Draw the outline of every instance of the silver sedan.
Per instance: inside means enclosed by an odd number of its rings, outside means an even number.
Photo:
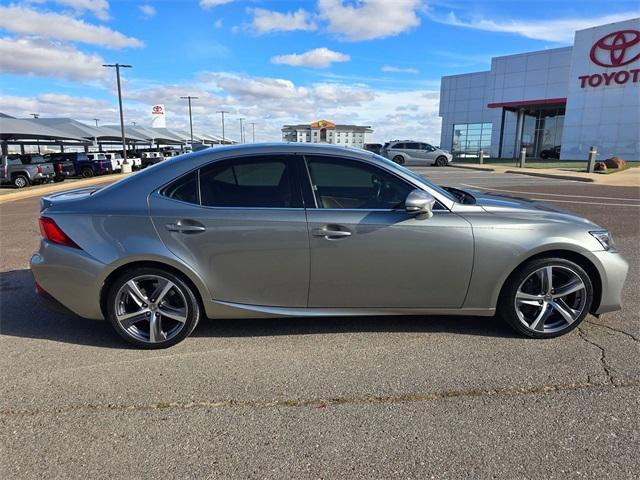
[[[441,187],[384,158],[363,150],[318,145],[267,144],[224,147],[172,158],[111,185],[53,194],[41,200],[41,245],[30,261],[38,293],[52,306],[91,319],[107,318],[121,337],[142,348],[164,348],[189,336],[201,318],[232,318],[294,316],[413,315],[498,316],[524,335],[539,338],[555,337],[574,329],[588,313],[597,315],[621,308],[621,292],[628,268],[605,228],[540,202]]]

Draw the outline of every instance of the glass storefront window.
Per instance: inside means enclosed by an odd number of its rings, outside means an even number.
[[[474,124],[455,124],[453,133],[452,152],[457,158],[466,157],[477,157],[481,149],[485,150],[488,154],[491,146],[492,128],[492,123],[476,123]]]

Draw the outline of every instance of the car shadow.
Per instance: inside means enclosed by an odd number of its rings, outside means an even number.
[[[247,337],[377,332],[445,333],[510,338],[519,337],[509,328],[496,318],[459,316],[442,317],[408,316],[367,316],[363,317],[298,317],[251,319],[221,319],[201,321],[192,335],[199,337]],[[33,338],[75,344],[111,348],[126,348],[127,344],[115,333],[107,321],[89,320],[70,314],[62,314],[49,310],[34,291],[34,282],[29,269],[0,272],[0,334],[10,337]]]

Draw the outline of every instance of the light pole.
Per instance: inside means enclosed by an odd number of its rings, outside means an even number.
[[[120,78],[120,68],[132,68],[131,65],[115,63],[116,64],[106,64],[102,65],[103,67],[114,68],[116,69],[117,84],[118,92],[119,110],[120,118],[121,136],[122,142],[123,164],[129,165],[130,163],[127,157],[125,134],[124,125],[124,119],[122,103],[121,83]]]
[[[181,99],[187,99],[188,101],[189,116],[190,124],[190,130],[191,144],[193,148],[193,132],[192,119],[192,115],[191,100],[194,99],[198,99],[198,97],[192,96],[182,96]]]
[[[96,118],[92,119],[95,121],[95,126],[97,127],[99,126],[98,123],[100,119]]]
[[[29,115],[33,116],[34,119],[38,119],[39,118],[39,114],[37,113],[32,113]],[[41,152],[39,142],[39,138],[37,141],[37,146],[38,154],[42,153]]]
[[[255,127],[256,123],[253,122],[249,124],[252,126],[252,143],[255,143]]]
[[[216,112],[221,114],[222,126],[222,143],[225,144],[225,124],[224,117],[225,113],[230,113],[227,111],[221,110],[221,111]]]
[[[244,143],[244,134],[243,123],[244,119],[242,118],[239,119],[240,125],[240,142],[241,144]]]

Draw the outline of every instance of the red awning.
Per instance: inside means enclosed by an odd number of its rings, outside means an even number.
[[[516,108],[536,106],[553,105],[566,105],[567,98],[565,97],[561,98],[544,99],[534,100],[527,100],[507,102],[491,103],[487,104],[488,108]]]

